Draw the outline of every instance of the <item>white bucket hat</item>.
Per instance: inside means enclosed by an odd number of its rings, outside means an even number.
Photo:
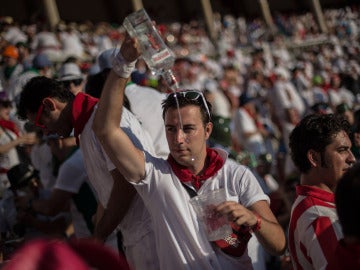
[[[79,79],[83,79],[83,74],[82,74],[80,69],[79,66],[74,63],[66,63],[62,65],[59,71],[59,81],[66,81]]]

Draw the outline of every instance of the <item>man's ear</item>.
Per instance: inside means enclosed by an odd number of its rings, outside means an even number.
[[[213,124],[212,122],[208,122],[205,127],[205,134],[206,140],[209,139],[210,136],[212,132],[213,128]]]
[[[56,105],[52,98],[48,97],[47,97],[45,98],[44,98],[42,102],[44,106],[45,107],[50,111],[52,111],[56,109]]]
[[[312,149],[310,149],[307,153],[307,157],[312,167],[317,167],[321,165],[321,157],[320,153]]]

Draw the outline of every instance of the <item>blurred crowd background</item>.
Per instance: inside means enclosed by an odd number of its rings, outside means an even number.
[[[204,92],[213,106],[214,131],[208,144],[226,149],[232,158],[252,168],[264,190],[272,199],[272,209],[282,225],[287,230],[295,183],[298,183],[298,174],[288,154],[288,135],[301,118],[310,113],[337,113],[346,115],[353,128],[353,154],[360,159],[360,5],[354,5],[332,8],[323,8],[322,12],[325,25],[321,26],[315,13],[308,11],[285,13],[272,11],[272,25],[261,16],[239,16],[214,12],[212,34],[204,20],[196,16],[187,21],[177,20],[167,22],[157,21],[157,27],[166,43],[174,52],[176,59],[173,69],[182,89],[198,89]],[[93,80],[112,64],[97,56],[105,50],[120,46],[126,32],[120,24],[107,21],[71,21],[59,20],[54,26],[42,17],[24,22],[11,16],[1,16],[0,21],[0,94],[0,117],[7,118],[1,112],[5,108],[10,119],[16,123],[20,132],[26,133],[35,130],[16,119],[16,104],[23,86],[32,77],[41,75],[71,82],[81,91],[96,95],[87,85],[87,81]],[[160,77],[154,76],[141,59],[131,77],[132,81],[139,85],[151,87],[161,92],[169,91]],[[9,237],[9,222],[15,222],[16,214],[1,223],[2,239]],[[46,139],[39,137],[38,143],[29,143],[25,150],[31,163],[33,146]],[[2,201],[6,201],[6,190],[10,184],[4,183],[1,188]],[[51,189],[51,182],[42,181],[44,187]],[[3,202],[1,213],[8,210]]]

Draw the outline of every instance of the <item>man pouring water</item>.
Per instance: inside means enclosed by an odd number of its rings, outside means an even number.
[[[151,215],[161,269],[252,269],[252,265],[246,249],[247,241],[251,235],[255,236],[269,253],[279,255],[283,253],[286,245],[285,234],[269,207],[269,199],[262,191],[255,177],[248,168],[229,159],[223,150],[207,148],[207,142],[213,127],[211,120],[211,106],[200,91],[192,90],[177,91],[169,94],[163,103],[163,117],[170,154],[167,160],[158,158],[145,151],[137,149],[123,130],[117,127],[122,111],[122,104],[125,87],[139,53],[137,40],[127,36],[114,60],[114,66],[105,84],[93,124],[94,131],[109,156],[118,169],[130,183],[132,183],[142,198]],[[221,216],[225,216],[233,231],[217,240],[209,240],[202,218],[198,217],[190,201],[193,197],[211,192],[224,188],[225,200],[211,209]]]

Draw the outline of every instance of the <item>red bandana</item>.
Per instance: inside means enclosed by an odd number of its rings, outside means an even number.
[[[93,111],[94,107],[97,103],[98,99],[86,94],[79,92],[75,97],[72,108],[72,114],[74,130],[74,135],[76,138],[77,144],[79,144],[78,136],[80,135],[84,128]]]
[[[195,189],[199,190],[204,181],[213,176],[223,167],[224,161],[222,157],[214,150],[210,148],[207,148],[207,157],[209,160],[209,165],[201,175],[195,175],[188,169],[184,166],[178,164],[170,154],[168,158],[168,161],[175,175],[179,178],[181,182],[191,182]]]
[[[15,123],[11,121],[7,120],[0,120],[0,126],[5,129],[7,129],[13,132],[18,136],[19,136],[19,130]]]

